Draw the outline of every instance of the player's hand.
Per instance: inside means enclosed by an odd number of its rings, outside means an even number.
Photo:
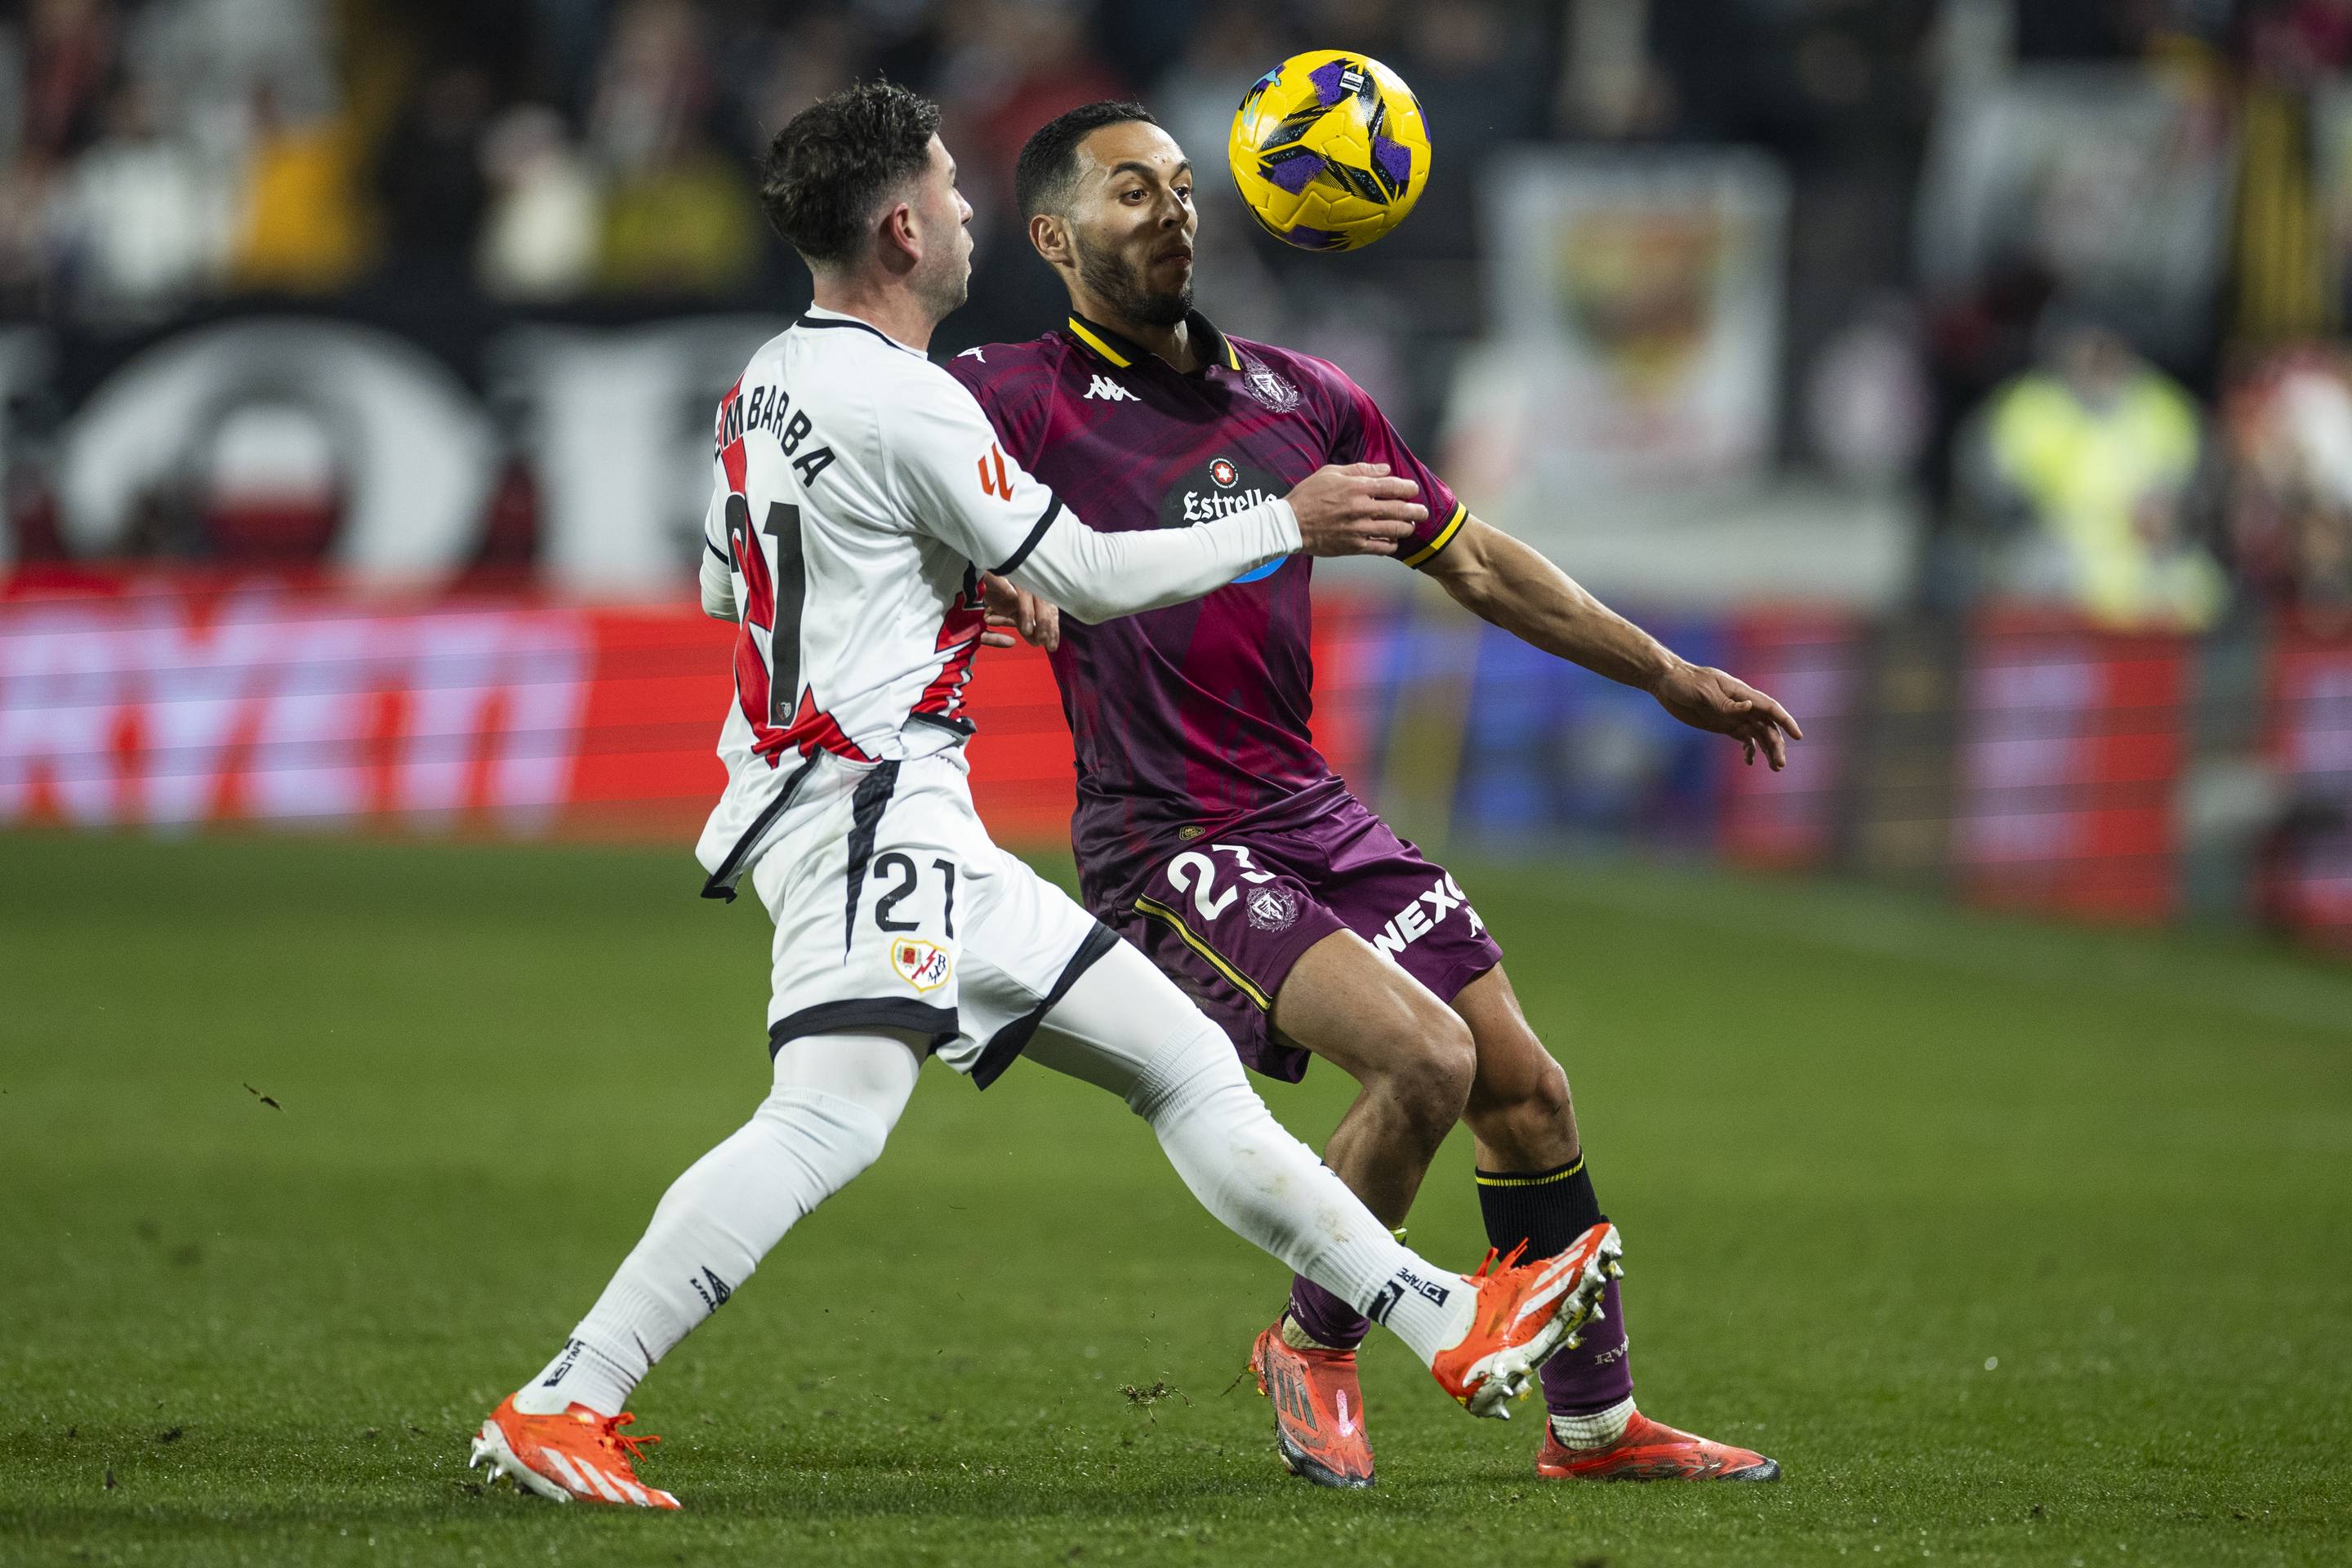
[[[1760,750],[1774,772],[1786,766],[1788,741],[1803,737],[1797,721],[1772,698],[1721,670],[1677,660],[1649,689],[1672,716],[1695,728],[1728,735],[1741,742],[1745,761],[1751,766]]]
[[[1389,467],[1379,463],[1323,467],[1295,488],[1287,498],[1297,517],[1304,552],[1315,556],[1393,555],[1416,526],[1426,521],[1428,510],[1415,500],[1419,487],[1410,479],[1391,476]]]
[[[1017,629],[1020,638],[1049,652],[1059,647],[1058,606],[992,575],[982,578],[987,627]],[[1018,646],[1012,630],[984,630],[981,640],[984,646],[1005,647]]]

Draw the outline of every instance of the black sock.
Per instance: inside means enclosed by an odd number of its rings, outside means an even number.
[[[1603,1218],[1582,1154],[1574,1163],[1548,1171],[1532,1173],[1474,1171],[1489,1243],[1507,1256],[1524,1241],[1528,1245],[1522,1262],[1562,1253],[1580,1234]]]

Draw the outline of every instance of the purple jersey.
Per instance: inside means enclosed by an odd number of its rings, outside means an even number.
[[[1281,496],[1326,463],[1380,462],[1417,483],[1429,518],[1400,549],[1400,560],[1418,567],[1453,540],[1465,514],[1451,490],[1415,458],[1366,394],[1329,363],[1268,345],[1225,337],[1196,311],[1188,321],[1208,368],[1188,375],[1121,336],[1074,316],[1066,328],[1024,344],[992,344],[957,355],[948,368],[982,403],[1007,451],[1090,526],[1106,531],[1187,526]],[[1310,559],[1300,554],[1262,568],[1196,601],[1087,626],[1066,618],[1053,663],[1075,745],[1078,774],[1073,847],[1088,884],[1162,854],[1187,826],[1196,835],[1335,778],[1311,740]]]

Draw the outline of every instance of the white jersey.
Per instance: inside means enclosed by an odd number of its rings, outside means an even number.
[[[734,656],[735,691],[718,745],[730,782],[697,847],[714,897],[725,897],[773,835],[795,771],[820,750],[853,765],[911,761],[960,746],[972,729],[962,715],[963,689],[984,624],[979,574],[1013,577],[1085,621],[1179,602],[1299,548],[1296,519],[1279,500],[1207,526],[1150,534],[1101,534],[1083,527],[1047,489],[1003,454],[984,413],[967,390],[924,356],[856,317],[815,308],[759,349],[719,408],[703,577],[706,609],[741,623]]]

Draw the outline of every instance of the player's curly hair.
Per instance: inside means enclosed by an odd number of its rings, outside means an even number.
[[[1059,212],[1066,202],[1077,178],[1076,147],[1095,130],[1128,122],[1159,123],[1147,107],[1133,101],[1103,100],[1078,106],[1053,119],[1030,136],[1017,158],[1014,181],[1016,202],[1024,221],[1043,212]]]
[[[926,167],[929,141],[939,128],[939,105],[905,87],[879,79],[838,91],[801,110],[774,136],[763,163],[760,188],[761,203],[772,226],[813,267],[836,267],[855,259],[862,247],[869,220],[882,198]]]

